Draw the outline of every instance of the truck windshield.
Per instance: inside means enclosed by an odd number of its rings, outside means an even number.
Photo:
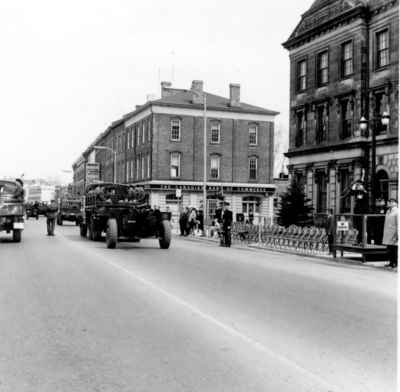
[[[19,202],[23,201],[23,191],[21,187],[16,184],[12,182],[4,181],[0,181],[0,201],[6,201]]]

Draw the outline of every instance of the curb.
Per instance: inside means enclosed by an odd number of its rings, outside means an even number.
[[[351,259],[343,257],[339,257],[335,258],[322,255],[323,256],[305,254],[301,253],[293,252],[286,250],[277,249],[273,249],[262,247],[256,244],[244,245],[232,244],[231,248],[245,249],[253,251],[264,251],[277,253],[284,254],[288,254],[296,256],[302,256],[308,258],[316,259],[329,262],[333,264],[357,265],[363,267],[382,270],[390,272],[397,272],[397,269],[387,269],[383,266],[378,266],[370,265]],[[187,241],[198,242],[205,242],[218,244],[219,240],[205,237],[181,236],[177,235],[175,236],[179,238]]]

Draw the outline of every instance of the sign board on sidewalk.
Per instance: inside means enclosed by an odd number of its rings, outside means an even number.
[[[338,221],[337,224],[337,231],[348,231],[349,229],[349,222],[347,221]]]
[[[176,197],[179,198],[182,196],[182,190],[179,188],[177,188],[176,191]]]

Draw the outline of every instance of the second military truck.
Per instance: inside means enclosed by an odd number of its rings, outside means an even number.
[[[90,239],[95,241],[101,239],[105,232],[107,248],[116,248],[118,241],[132,241],[137,242],[144,238],[157,238],[161,249],[168,249],[171,241],[171,236],[170,213],[151,208],[148,202],[148,196],[142,188],[136,188],[122,184],[104,183],[96,185],[92,184],[86,190],[83,205],[83,220],[80,225],[80,230],[81,236],[86,237],[88,233]]]

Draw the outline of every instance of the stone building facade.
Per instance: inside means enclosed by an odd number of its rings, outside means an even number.
[[[191,90],[172,88],[170,83],[162,82],[160,99],[147,102],[111,125],[98,139],[97,143],[111,148],[117,152],[117,182],[143,185],[150,193],[150,204],[170,209],[176,217],[181,206],[194,207],[199,209],[203,207],[203,139],[204,120],[203,99],[206,96],[207,108],[207,207],[211,216],[218,205],[218,197],[222,197],[231,204],[235,219],[237,214],[242,214],[246,217],[254,217],[255,222],[261,217],[271,220],[273,215],[273,195],[275,187],[273,181],[274,118],[279,113],[240,102],[240,85],[231,84],[229,99],[205,92],[202,81],[193,81]],[[113,156],[111,152],[96,150],[96,161],[100,166],[100,181],[112,181]],[[180,191],[183,196],[177,197]]]
[[[307,12],[302,15],[301,20],[289,38],[283,45],[290,53],[290,122],[289,149],[286,155],[289,159],[289,174],[304,184],[306,194],[313,203],[314,212],[324,213],[331,208],[336,212],[355,212],[358,203],[349,190],[357,180],[364,184],[370,195],[373,189],[377,200],[386,200],[390,197],[397,197],[398,190],[398,50],[399,18],[397,0],[316,0]],[[374,187],[372,182],[373,132],[376,137],[376,163]],[[361,130],[360,121],[364,117],[369,123],[366,131]],[[389,125],[382,125],[382,116],[390,115]],[[365,197],[364,206],[371,203],[372,198]],[[370,211],[375,206],[369,205]]]

